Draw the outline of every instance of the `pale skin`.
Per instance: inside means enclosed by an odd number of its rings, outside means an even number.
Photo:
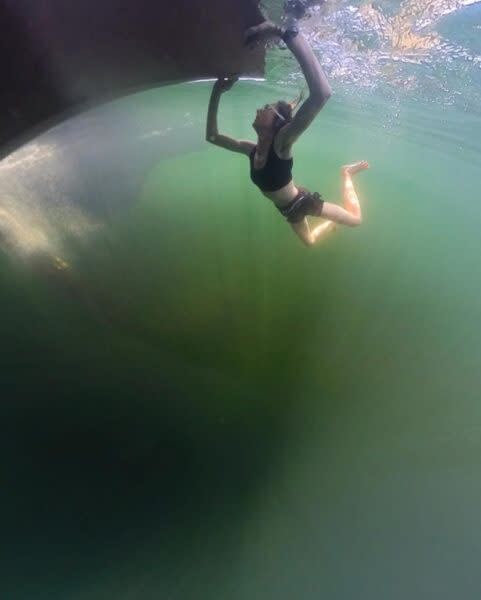
[[[313,121],[332,94],[326,77],[318,61],[301,33],[287,42],[289,48],[299,62],[309,88],[309,95],[292,119],[283,125],[276,103],[258,109],[253,125],[258,137],[257,143],[247,140],[239,140],[220,134],[217,127],[217,112],[221,95],[233,87],[237,77],[222,77],[214,85],[209,105],[206,133],[207,141],[231,151],[249,156],[255,147],[254,169],[261,169],[265,166],[271,144],[280,159],[290,159],[292,155],[292,148],[294,144]],[[305,245],[310,246],[321,240],[338,225],[353,227],[358,226],[362,223],[362,214],[352,177],[370,166],[365,160],[341,168],[344,207],[324,201],[321,218],[325,220],[315,227],[311,227],[306,217],[298,223],[289,223],[295,233]],[[246,43],[251,45],[282,34],[282,29],[269,21],[246,31]],[[261,192],[278,207],[286,206],[298,195],[298,189],[292,180],[282,188],[273,192]]]

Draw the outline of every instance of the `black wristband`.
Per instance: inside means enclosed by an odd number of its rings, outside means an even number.
[[[281,37],[284,42],[284,43],[288,44],[289,41],[293,39],[298,35],[299,31],[297,28],[291,27],[286,30],[285,31]]]

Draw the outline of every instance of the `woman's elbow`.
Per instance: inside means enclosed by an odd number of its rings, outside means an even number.
[[[318,91],[311,95],[313,103],[315,103],[319,110],[324,106],[331,96],[332,92],[331,88],[329,86],[318,89]]]

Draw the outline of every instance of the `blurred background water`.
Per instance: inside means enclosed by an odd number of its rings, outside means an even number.
[[[249,179],[247,158],[204,143],[205,115],[212,83],[200,82],[157,88],[110,103],[58,125],[0,162],[1,428],[2,599],[290,598],[480,598],[481,473],[479,201],[477,188],[481,155],[481,2],[449,0],[398,3],[386,0],[372,5],[343,1],[314,6],[302,26],[328,74],[334,95],[295,149],[294,181],[341,203],[340,165],[366,158],[372,166],[356,180],[364,215],[362,228],[338,230],[317,248],[305,249]],[[255,139],[251,124],[257,107],[280,98],[293,99],[304,86],[299,67],[285,48],[270,51],[265,82],[241,81],[220,101],[219,130],[236,138]],[[281,2],[264,2],[272,17],[281,18]]]

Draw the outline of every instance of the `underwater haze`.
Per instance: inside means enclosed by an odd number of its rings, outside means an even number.
[[[374,4],[339,0],[312,7],[302,26],[329,78],[334,95],[294,148],[294,181],[342,204],[340,165],[366,158],[372,167],[355,178],[365,222],[358,229],[339,228],[314,248],[304,247],[269,201],[250,183],[248,158],[205,143],[205,119],[212,82],[191,82],[149,90],[112,102],[61,123],[0,162],[1,450],[0,522],[1,526],[0,596],[8,600],[154,600],[243,599],[370,600],[479,600],[481,539],[481,280],[480,257],[481,73],[481,2],[469,0],[380,1]],[[233,137],[256,140],[251,124],[257,108],[278,99],[292,100],[305,86],[299,66],[285,47],[269,50],[265,81],[241,80],[221,99],[218,130]],[[282,2],[263,2],[270,15],[280,19]]]

